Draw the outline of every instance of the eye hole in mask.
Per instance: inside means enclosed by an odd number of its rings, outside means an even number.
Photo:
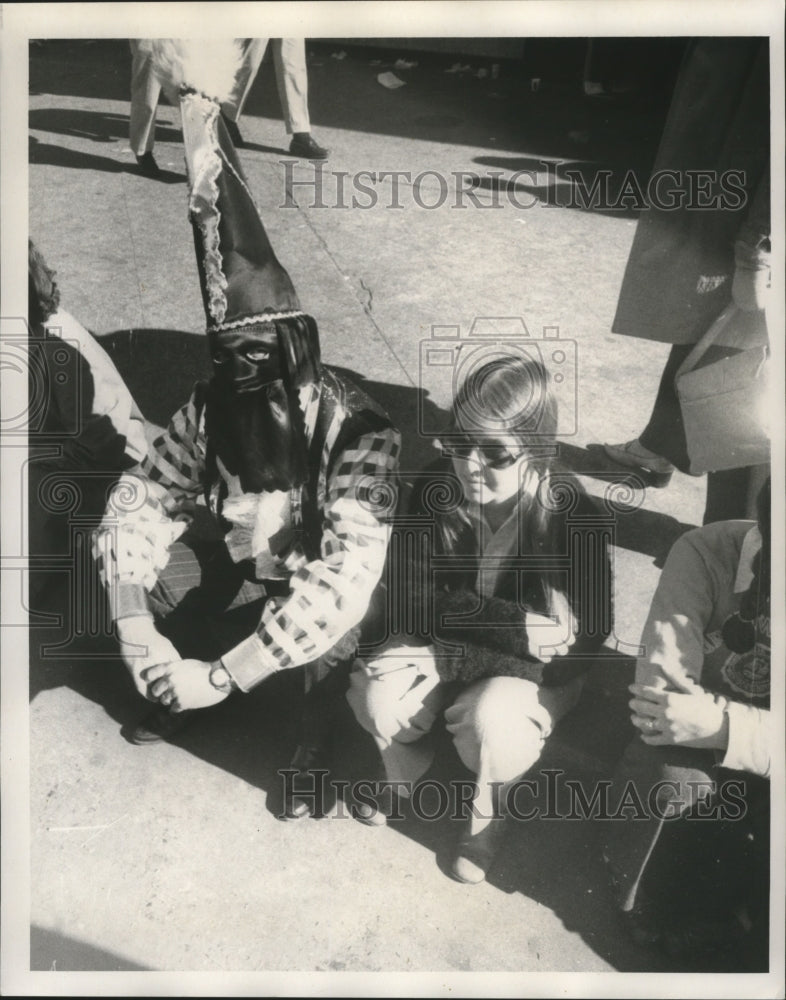
[[[245,352],[246,359],[254,363],[261,363],[269,361],[271,356],[269,351],[258,349],[252,349]],[[217,350],[212,357],[213,363],[217,365],[225,364],[229,360],[231,356],[229,352],[222,350]]]
[[[267,362],[270,358],[270,352],[262,349],[252,349],[246,352],[246,358],[253,362]]]

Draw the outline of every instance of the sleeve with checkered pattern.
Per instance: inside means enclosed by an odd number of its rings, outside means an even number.
[[[94,554],[101,579],[107,589],[114,619],[149,613],[146,593],[151,590],[168,560],[170,546],[187,528],[190,518],[189,513],[201,491],[205,457],[204,427],[200,412],[193,393],[188,403],[175,413],[167,429],[152,442],[146,455],[136,467],[122,476],[111,493],[103,520],[94,537]]]
[[[390,489],[398,465],[400,434],[390,427],[363,436],[341,453],[328,480],[321,544],[320,558],[310,561],[291,578],[291,593],[284,599],[268,601],[257,631],[221,658],[238,687],[248,691],[273,672],[311,662],[329,651],[343,635],[360,622],[370,603],[372,593],[383,572],[389,537],[394,489]]]

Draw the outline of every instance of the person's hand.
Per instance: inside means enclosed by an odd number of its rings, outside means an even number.
[[[364,669],[368,675],[378,677],[403,671],[407,671],[416,675],[438,680],[434,650],[432,646],[421,646],[417,647],[403,645],[390,647],[373,659],[364,662]]]
[[[180,655],[170,641],[157,630],[152,616],[140,615],[117,620],[117,633],[120,640],[121,655],[139,693],[148,700],[156,700],[148,690],[148,686],[142,675],[147,668],[155,665],[172,663],[180,660]]]
[[[629,703],[632,713],[632,723],[640,730],[642,741],[649,745],[679,745],[697,748],[725,749],[728,743],[728,722],[724,710],[726,701],[717,698],[692,681],[672,676],[668,681],[679,690],[671,690],[647,685],[633,684],[628,688],[634,696]]]
[[[210,673],[215,664],[194,659],[187,659],[149,667],[141,673],[153,697],[172,711],[176,712],[207,707],[222,702],[230,692],[218,689],[210,682]]]
[[[564,607],[558,615],[558,621],[540,614],[528,611],[525,616],[525,626],[527,635],[529,654],[544,663],[548,663],[556,656],[566,655],[576,638],[576,621],[566,602]]]

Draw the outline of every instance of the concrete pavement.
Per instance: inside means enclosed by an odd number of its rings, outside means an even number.
[[[445,877],[457,824],[413,819],[378,831],[336,817],[295,826],[278,823],[270,807],[295,736],[282,708],[292,691],[290,678],[224,704],[171,744],[142,749],[125,743],[118,730],[141,713],[123,669],[99,657],[109,644],[86,640],[44,660],[37,652],[61,633],[52,628],[34,633],[31,668],[32,968],[56,969],[601,972],[674,970],[666,958],[624,940],[615,922],[591,824],[576,822],[510,824],[505,852],[485,885],[469,888]],[[318,318],[325,360],[359,374],[369,391],[387,407],[405,434],[404,472],[417,469],[433,454],[429,439],[418,434],[418,413],[436,428],[450,399],[450,379],[421,361],[421,345],[437,326],[459,326],[466,335],[477,317],[522,317],[533,337],[552,327],[575,357],[575,385],[563,402],[565,460],[579,469],[590,493],[608,496],[609,469],[587,445],[635,437],[647,419],[667,347],[611,335],[611,321],[636,219],[630,212],[589,212],[559,206],[565,182],[544,166],[557,160],[648,171],[666,104],[635,97],[593,102],[564,81],[532,91],[514,63],[502,62],[499,79],[444,73],[452,61],[420,56],[399,90],[385,90],[375,77],[392,66],[384,53],[352,49],[339,61],[326,42],[309,48],[313,135],[333,151],[320,176],[310,164],[290,164],[271,71],[264,67],[240,125],[249,147],[239,153],[272,241],[307,310]],[[160,105],[155,156],[168,175],[159,182],[135,174],[127,140],[129,60],[126,43],[107,41],[86,46],[65,42],[34,46],[31,55],[30,233],[58,274],[64,305],[110,349],[147,417],[162,424],[204,369],[203,320],[187,207],[177,109]],[[617,656],[595,671],[584,713],[558,740],[544,763],[590,779],[606,773],[625,738],[624,690],[635,646],[665,553],[680,531],[701,521],[706,481],[676,474],[669,489],[638,491],[618,518],[615,555]],[[456,208],[457,172],[481,174],[477,197]],[[360,735],[342,751],[352,765],[369,753]],[[381,171],[400,171],[398,199]],[[362,169],[367,192],[354,187]]]

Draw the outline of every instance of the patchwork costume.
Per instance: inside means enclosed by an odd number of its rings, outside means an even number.
[[[136,470],[122,478],[96,540],[96,557],[117,619],[144,614],[155,615],[182,655],[210,661],[218,657],[232,687],[247,692],[278,670],[306,666],[307,691],[322,690],[334,667],[353,659],[360,625],[384,566],[389,532],[391,490],[381,489],[396,473],[401,438],[383,411],[355,386],[321,365],[317,324],[302,311],[288,275],[274,254],[219,111],[222,95],[207,96],[197,89],[184,42],[157,55],[159,71],[179,91],[190,191],[189,202],[214,373],[209,382],[198,385]],[[311,729],[303,741],[321,746],[326,731],[312,697]],[[213,539],[195,534],[194,516],[204,502],[209,512]]]

